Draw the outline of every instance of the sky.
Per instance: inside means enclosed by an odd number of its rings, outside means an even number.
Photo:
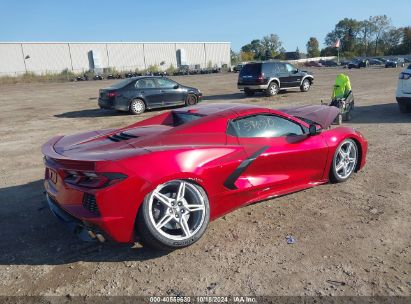
[[[131,1],[81,0],[60,1],[52,0],[24,1],[0,0],[0,42],[13,41],[25,42],[32,41],[61,41],[65,42],[94,41],[106,42],[117,41],[131,42],[228,41],[234,51],[239,51],[241,47],[254,39],[259,39],[271,33],[277,34],[286,50],[295,51],[298,45],[301,52],[306,50],[306,43],[311,36],[317,37],[322,47],[326,34],[332,30],[337,22],[345,17],[363,20],[370,16],[385,14],[392,19],[393,26],[411,26],[411,0],[377,0],[369,1],[353,0],[335,1],[336,5],[331,7],[332,1],[320,0],[316,1],[234,0],[205,0],[199,1],[180,0]]]

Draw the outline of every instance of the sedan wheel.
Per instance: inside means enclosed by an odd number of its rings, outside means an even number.
[[[358,158],[358,149],[356,144],[352,139],[347,139],[340,144],[336,151],[334,156],[330,174],[330,179],[334,182],[342,182],[347,180],[355,170],[357,164]]]
[[[133,114],[138,115],[144,113],[146,107],[144,101],[140,99],[135,99],[131,101],[130,106],[130,112]]]
[[[186,105],[189,106],[195,105],[197,102],[197,98],[194,94],[190,94],[188,95],[187,96],[185,102]]]
[[[174,180],[160,185],[153,191],[147,195],[140,211],[137,225],[143,244],[156,249],[165,250],[177,249],[191,245],[201,237],[205,231],[209,221],[209,203],[206,195],[203,189],[195,184],[185,180]]]

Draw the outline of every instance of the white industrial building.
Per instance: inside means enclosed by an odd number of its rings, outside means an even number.
[[[204,69],[210,65],[220,67],[224,65],[230,66],[230,42],[170,42],[165,43],[141,42],[0,42],[0,76],[21,74],[27,72],[32,72],[37,74],[48,73],[58,73],[66,69],[77,73],[94,69],[114,68],[119,71],[133,71],[137,69],[142,70],[146,69],[153,65],[157,65],[161,70],[165,70],[172,65],[176,67],[183,65],[196,65]]]

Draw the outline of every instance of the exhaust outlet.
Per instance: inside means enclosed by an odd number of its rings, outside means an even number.
[[[97,233],[96,236],[98,240],[102,243],[106,242],[105,241],[105,237],[101,234]]]
[[[91,238],[94,239],[96,238],[96,235],[93,231],[89,230],[88,233]]]

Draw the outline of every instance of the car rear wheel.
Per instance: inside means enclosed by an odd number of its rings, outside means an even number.
[[[193,94],[188,94],[185,99],[185,102],[186,106],[191,106],[197,104],[197,97]]]
[[[249,97],[254,96],[255,92],[255,91],[247,89],[244,89],[244,94]]]
[[[276,95],[279,91],[279,87],[278,84],[274,81],[272,82],[271,82],[266,91],[266,95],[268,96],[272,96]]]
[[[307,79],[305,79],[302,83],[300,87],[300,89],[302,92],[306,92],[310,89],[310,85],[311,85],[309,80]]]
[[[130,112],[135,115],[143,114],[146,108],[144,101],[140,99],[135,99],[131,101],[130,106]]]
[[[143,245],[160,250],[172,250],[188,246],[196,242],[204,233],[209,222],[209,218],[210,210],[208,198],[204,190],[196,184],[186,180],[174,180],[157,186],[155,190],[150,193],[146,196],[138,214],[137,223],[137,228]]]
[[[347,180],[352,174],[355,170],[358,160],[358,148],[356,143],[351,139],[345,139],[338,147],[334,155],[332,164],[330,172],[330,180],[333,182],[343,182]]]

